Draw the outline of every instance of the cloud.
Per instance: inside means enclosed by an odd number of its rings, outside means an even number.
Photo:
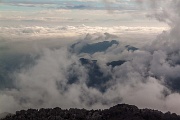
[[[88,69],[79,62],[79,57],[86,57],[86,55],[77,56],[76,54],[72,54],[68,49],[69,45],[65,45],[62,47],[55,49],[51,49],[47,47],[43,48],[38,59],[35,60],[35,64],[27,68],[22,68],[14,73],[15,88],[7,89],[2,90],[0,94],[1,100],[0,105],[1,107],[0,112],[8,111],[9,112],[13,112],[16,110],[32,108],[51,107],[55,107],[59,106],[63,108],[67,108],[74,107],[91,109],[92,108],[106,108],[116,104],[124,102],[137,105],[142,108],[148,107],[165,111],[170,110],[179,113],[179,109],[176,107],[172,107],[174,100],[179,98],[179,93],[177,93],[166,84],[169,76],[177,77],[179,69],[177,64],[175,67],[171,67],[167,60],[175,60],[174,55],[170,56],[166,55],[172,51],[167,48],[160,38],[158,45],[156,41],[152,44],[133,52],[125,50],[122,44],[113,47],[105,52],[96,53],[88,57],[98,60],[98,64],[102,73],[112,75],[112,78],[105,84],[106,88],[105,92],[101,92],[95,87],[90,87],[87,85],[89,78]],[[108,33],[103,34],[93,33],[95,34],[90,34],[85,37],[80,42],[92,43],[107,39],[111,39],[111,35]],[[128,61],[121,66],[117,66],[113,68],[106,66],[106,62],[110,62],[114,60],[119,60],[120,58]],[[68,80],[70,75],[76,75],[78,79],[75,83],[69,85]],[[71,30],[87,29],[87,26],[80,26],[76,28],[71,26],[72,27],[63,28],[63,30],[73,29]],[[22,34],[35,34],[32,31],[27,33],[23,33],[23,29],[21,29]],[[9,100],[9,106],[5,106],[7,99]],[[41,30],[46,31],[41,28],[39,34]],[[173,50],[174,52],[178,47]],[[147,95],[148,93],[148,97],[144,97]]]
[[[124,102],[131,104],[135,104],[142,108],[146,107],[163,110],[164,111],[170,110],[174,112],[179,112],[179,109],[170,107],[175,103],[170,103],[180,96],[178,93],[172,93],[168,91],[172,91],[165,86],[161,80],[155,78],[148,73],[150,71],[154,73],[160,74],[151,70],[148,70],[149,63],[156,63],[156,66],[151,65],[154,69],[159,67],[163,62],[164,57],[156,55],[157,57],[162,58],[162,62],[154,61],[156,54],[152,55],[147,51],[138,51],[132,54],[133,56],[133,60],[128,62],[121,66],[113,68],[113,72],[110,67],[104,66],[107,71],[111,71],[113,76],[113,77],[107,85],[108,86],[104,94],[97,89],[92,87],[88,87],[87,84],[88,78],[87,69],[81,65],[79,61],[77,56],[67,51],[66,46],[60,49],[54,50],[45,49],[40,59],[37,60],[35,65],[27,69],[23,69],[15,74],[16,82],[16,89],[5,90],[1,91],[1,95],[2,101],[0,105],[1,107],[1,113],[4,110],[11,112],[18,109],[26,109],[31,107],[35,108],[48,107],[55,107],[59,106],[63,108],[77,107],[82,108],[106,108],[112,105]],[[70,74],[76,74],[78,77],[78,81],[73,84],[68,84],[68,78]],[[3,106],[7,98],[11,106]],[[168,92],[165,97],[164,92]],[[148,98],[144,96],[148,94]]]
[[[164,30],[165,30],[169,29],[165,27],[129,27],[123,26],[105,27],[95,26],[93,27],[84,25],[80,25],[78,26],[58,26],[54,27],[42,26],[28,26],[10,27],[0,27],[1,32],[0,33],[2,35],[7,35],[7,37],[10,32],[12,34],[10,35],[19,36],[31,36],[35,37],[42,36],[63,36],[74,36],[86,34],[88,33],[96,35],[103,33],[105,33],[104,36],[105,34],[107,38],[112,38],[117,36],[115,35],[119,35],[125,33],[132,33],[136,34],[141,33],[153,34],[158,33]]]
[[[106,108],[115,104],[124,103],[135,104],[142,108],[147,108],[158,109],[164,111],[170,111],[180,114],[179,104],[180,94],[179,79],[180,63],[179,32],[180,28],[179,23],[180,19],[178,10],[180,2],[176,1],[171,4],[173,7],[171,11],[173,16],[173,19],[169,17],[169,14],[163,16],[159,15],[160,20],[168,19],[171,23],[170,25],[171,29],[163,32],[150,44],[144,45],[144,41],[148,41],[151,37],[147,35],[155,35],[165,29],[155,27],[151,28],[143,27],[92,27],[83,25],[81,26],[69,26],[47,27],[40,27],[36,26],[26,27],[1,27],[1,34],[7,37],[9,32],[10,34],[18,38],[22,37],[19,44],[23,41],[26,41],[23,43],[31,43],[23,39],[30,37],[30,41],[39,37],[42,41],[46,38],[58,38],[62,35],[62,40],[67,37],[71,33],[74,39],[74,36],[81,35],[79,42],[81,46],[85,45],[84,43],[92,44],[98,42],[112,39],[115,37],[120,39],[120,44],[114,46],[103,52],[97,52],[91,55],[87,54],[79,54],[71,53],[68,49],[71,45],[64,44],[60,47],[54,47],[46,46],[41,49],[42,50],[39,54],[38,59],[35,59],[35,64],[27,68],[23,68],[13,73],[13,78],[15,81],[14,86],[16,87],[9,89],[3,89],[0,93],[0,112],[8,111],[9,112],[13,112],[20,109],[48,107],[58,107],[67,108],[74,107],[91,109],[92,108]],[[110,80],[104,84],[100,84],[100,87],[104,87],[106,88],[103,92],[96,88],[87,84],[90,79],[88,72],[88,67],[83,66],[78,59],[83,57],[94,60],[96,60],[100,70],[105,75],[111,75]],[[139,39],[138,45],[140,46],[138,50],[134,51],[128,51],[124,46],[128,44],[135,45],[134,41],[132,41],[132,38],[137,42]],[[127,61],[120,66],[112,67],[105,64],[109,62],[117,60],[123,60]],[[74,83],[69,84],[68,79],[74,75],[76,75],[77,79]],[[125,41],[121,40],[126,34]],[[75,43],[78,41],[71,41],[70,43]],[[131,38],[129,43],[127,38]],[[52,43],[57,44],[57,42],[52,41]],[[152,5],[156,4],[154,0]],[[28,48],[26,44],[26,46],[24,50]]]

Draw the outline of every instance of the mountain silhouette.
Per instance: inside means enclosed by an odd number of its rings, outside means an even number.
[[[89,110],[83,109],[71,108],[68,110],[64,110],[58,107],[51,109],[53,108],[46,109],[42,108],[38,110],[36,109],[32,109],[17,111],[15,115],[9,115],[5,118],[0,120],[180,120],[180,116],[174,113],[166,112],[168,113],[163,113],[157,110],[145,109],[140,109],[137,107],[133,105],[123,104],[119,104],[115,106],[108,109],[102,110]]]
[[[97,52],[104,52],[110,47],[113,45],[118,45],[119,43],[118,41],[114,40],[110,41],[106,41],[94,43],[91,44],[87,43],[83,43],[83,44],[80,42],[78,42],[72,45],[71,47],[72,51],[76,51],[77,47],[78,49],[78,53],[84,53],[93,54]]]

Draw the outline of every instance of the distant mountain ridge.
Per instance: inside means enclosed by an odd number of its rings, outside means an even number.
[[[47,109],[41,108],[40,110],[34,109],[32,109],[17,111],[15,115],[11,115],[6,117],[6,118],[0,120],[180,120],[180,116],[174,113],[166,112],[168,113],[163,113],[157,110],[145,109],[140,109],[137,107],[133,105],[121,104],[119,104],[115,106],[108,109],[102,110],[89,110],[83,109],[71,108],[68,110],[64,110],[60,108],[57,107],[53,109]]]
[[[106,41],[100,42],[90,44],[88,43],[84,43],[84,45],[82,41],[82,43],[80,42],[78,42],[72,45],[71,48],[73,52],[75,50],[78,49],[78,53],[84,53],[93,54],[97,52],[104,52],[110,47],[113,45],[118,45],[119,43],[118,41],[114,40],[110,41]]]
[[[105,41],[93,43],[88,43],[85,41],[80,41],[75,43],[71,45],[70,50],[72,52],[78,53],[78,54],[82,53],[93,54],[97,52],[105,52],[109,48],[114,45],[118,45],[120,44],[119,41],[115,40],[110,40],[112,41]],[[125,47],[124,45],[124,49],[126,49],[128,51],[135,51],[139,49],[135,47],[130,45],[126,45]]]

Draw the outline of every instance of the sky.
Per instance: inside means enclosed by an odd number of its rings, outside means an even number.
[[[159,22],[154,19],[148,18],[145,16],[155,10],[150,7],[149,3],[144,3],[143,5],[139,6],[135,0],[130,1],[128,0],[116,0],[112,1],[104,0],[38,0],[40,1],[32,0],[1,0],[0,5],[0,26],[9,25],[56,25],[54,26],[61,25],[81,25],[83,24],[91,26],[118,26],[116,25],[125,26],[165,26],[165,24]]]

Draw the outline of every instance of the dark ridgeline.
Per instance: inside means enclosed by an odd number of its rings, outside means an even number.
[[[113,45],[119,45],[119,42],[115,40],[111,40],[113,41],[106,41],[89,44],[90,43],[84,43],[81,41],[78,42],[72,45],[70,49],[71,52],[75,52],[75,51],[79,54],[82,53],[95,54],[93,53],[100,52],[104,52],[110,47]],[[75,50],[77,49],[78,47],[78,51]]]
[[[115,61],[109,62],[105,65],[109,66],[113,66],[111,67],[113,68],[117,66],[120,66],[126,62],[125,60],[118,60],[120,61]]]
[[[102,110],[94,110],[76,109],[62,110],[61,108],[47,109],[43,109],[43,108],[39,110],[33,109],[17,111],[15,115],[9,116],[1,120],[180,120],[180,116],[176,115],[175,113],[171,114],[170,112],[164,113],[161,112],[156,110],[144,109],[138,109],[136,106],[132,105],[123,104],[119,104],[115,106],[108,109]]]

